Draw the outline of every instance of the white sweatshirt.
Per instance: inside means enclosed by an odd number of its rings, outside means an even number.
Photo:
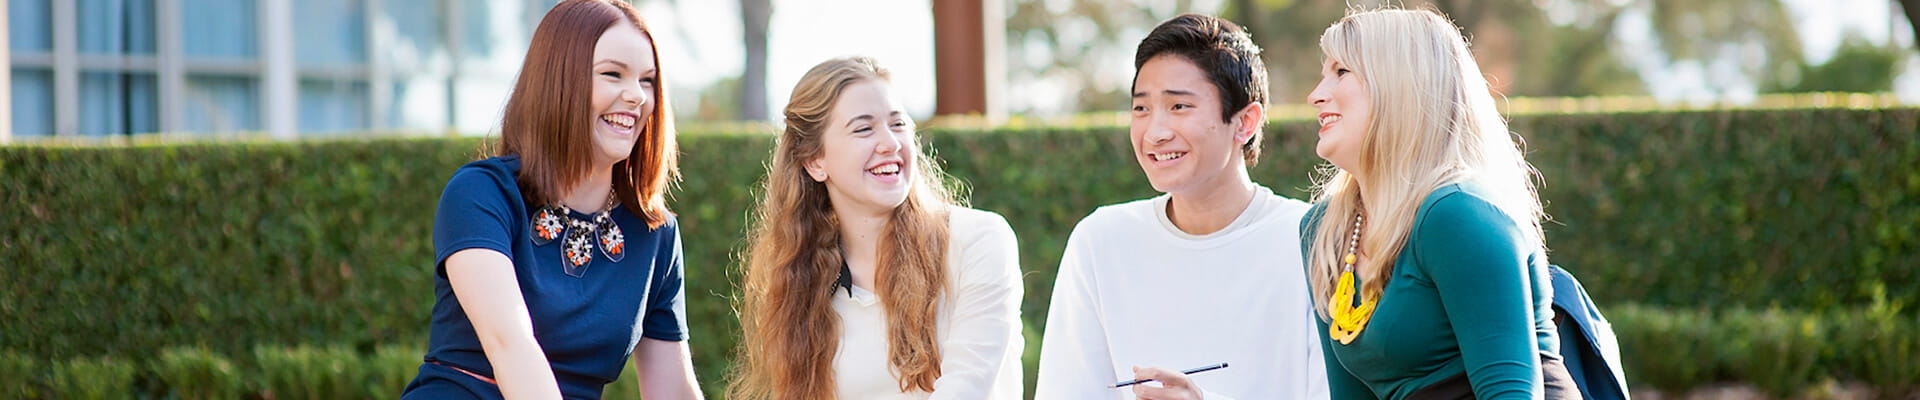
[[[1115,383],[1133,379],[1133,366],[1158,367],[1177,371],[1225,362],[1230,367],[1189,376],[1212,399],[1324,399],[1328,397],[1325,373],[1300,255],[1299,222],[1311,205],[1275,194],[1261,186],[1250,205],[1225,229],[1205,235],[1190,235],[1176,228],[1166,214],[1169,195],[1102,207],[1081,221],[1071,233],[1058,273],[1044,332],[1035,399],[1133,399],[1130,388],[1111,388]]]
[[[836,289],[831,306],[841,319],[840,345],[833,364],[839,399],[1020,399],[1024,390],[1021,357],[1025,344],[1019,314],[1023,290],[1015,235],[1004,218],[991,212],[953,206],[950,216],[949,271],[950,289],[936,318],[942,374],[934,383],[934,392],[901,393],[898,377],[887,362],[888,348],[885,311],[876,293],[856,286],[849,291]]]

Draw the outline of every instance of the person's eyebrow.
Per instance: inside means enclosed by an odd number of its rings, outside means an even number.
[[[1165,94],[1175,96],[1195,96],[1198,95],[1194,92],[1186,90],[1172,89],[1166,89],[1161,92]],[[1146,92],[1140,91],[1142,92],[1135,92],[1130,96],[1133,98],[1142,98],[1147,96]]]
[[[850,119],[846,126],[850,126],[859,121],[864,120],[873,120],[875,116],[863,114]],[[897,112],[894,113],[897,114]]]
[[[615,64],[619,67],[624,69],[629,67],[626,63],[617,60],[609,59],[603,59],[595,63],[598,64],[603,64],[610,63]]]

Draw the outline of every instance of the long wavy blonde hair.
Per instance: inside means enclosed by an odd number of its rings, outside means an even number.
[[[1523,157],[1521,140],[1509,131],[1504,118],[1498,113],[1489,87],[1458,28],[1436,10],[1379,9],[1354,11],[1324,31],[1320,44],[1325,56],[1346,66],[1361,79],[1371,99],[1371,119],[1360,142],[1359,171],[1340,170],[1327,165],[1319,176],[1314,201],[1328,205],[1312,235],[1313,243],[1308,252],[1312,288],[1318,313],[1324,318],[1356,215],[1364,213],[1365,221],[1359,253],[1363,256],[1355,269],[1364,283],[1360,293],[1379,295],[1393,272],[1392,266],[1408,239],[1419,204],[1434,190],[1450,184],[1472,181],[1489,192],[1492,202],[1527,231],[1535,243],[1545,247],[1540,223],[1545,217],[1533,184],[1538,174]]]
[[[745,281],[736,305],[743,331],[739,356],[729,388],[730,399],[826,399],[835,397],[832,362],[839,347],[840,322],[830,303],[842,265],[839,226],[824,183],[812,180],[804,171],[804,162],[823,156],[822,137],[827,131],[831,108],[849,85],[869,80],[890,81],[890,73],[868,57],[851,57],[825,61],[808,71],[796,86],[784,113],[786,127],[777,139],[763,187],[765,196],[758,208],[744,255]],[[945,185],[946,177],[927,153],[916,150],[910,193],[884,226],[878,252],[875,285],[885,312],[889,367],[897,374],[901,391],[930,391],[941,372],[936,326],[939,301],[947,291],[948,207],[960,203]]]

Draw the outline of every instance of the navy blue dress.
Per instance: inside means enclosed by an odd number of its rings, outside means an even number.
[[[497,251],[511,258],[536,338],[549,361],[564,398],[600,398],[604,386],[619,377],[640,338],[682,342],[688,338],[685,322],[682,253],[676,219],[670,218],[661,227],[649,230],[643,220],[619,206],[610,215],[624,232],[626,255],[620,262],[611,261],[596,247],[581,277],[570,276],[563,268],[561,239],[537,246],[532,239],[531,214],[539,208],[523,199],[515,179],[521,162],[513,155],[471,162],[456,171],[441,196],[435,219],[436,283],[429,347],[416,378],[406,387],[403,398],[467,398],[498,399],[502,396],[497,386],[467,374],[463,370],[490,378],[495,375],[472,326],[446,276],[445,260],[459,250],[479,248]],[[573,218],[590,218],[575,211]]]

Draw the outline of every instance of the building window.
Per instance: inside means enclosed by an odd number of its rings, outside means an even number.
[[[293,2],[294,12],[294,43],[297,64],[303,67],[348,67],[363,66],[367,61],[367,33],[364,3],[357,0],[308,0]]]
[[[451,10],[447,3],[423,1],[382,1],[379,20],[383,26],[391,26],[392,34],[381,48],[374,49],[386,64],[373,67],[385,69],[392,81],[383,121],[375,121],[377,126],[388,129],[419,131],[443,129],[452,124],[449,83],[452,76],[453,58],[446,40]]]
[[[190,58],[241,59],[256,59],[258,52],[258,36],[257,23],[259,11],[254,0],[181,0],[179,4],[185,55]]]
[[[186,80],[186,86],[183,101],[183,129],[193,132],[222,132],[253,131],[260,130],[257,79],[243,76],[189,76]]]
[[[11,110],[13,135],[18,136],[50,136],[53,132],[54,111],[52,107],[53,103],[52,72],[47,70],[12,68],[11,73]]]
[[[528,36],[554,0],[5,0],[10,105],[14,137],[270,131],[274,136],[355,133],[382,130],[491,132],[522,60]]]
[[[159,99],[155,74],[142,73],[86,72],[82,74],[80,84],[80,109],[87,112],[79,121],[79,134],[91,136],[138,133],[151,133],[159,131],[157,103]]]
[[[299,120],[298,129],[305,134],[333,134],[362,132],[369,126],[367,112],[368,85],[364,81],[348,80],[302,80],[299,85]]]
[[[9,48],[14,51],[47,52],[52,51],[51,11],[48,0],[7,0]]]
[[[305,135],[364,132],[373,126],[369,122],[370,103],[367,28],[365,3],[359,0],[294,1],[293,41],[296,49],[295,62],[300,78],[297,88],[297,129]]]
[[[127,54],[152,55],[155,51],[155,13],[153,0],[80,0],[78,7],[78,51],[83,54]]]

